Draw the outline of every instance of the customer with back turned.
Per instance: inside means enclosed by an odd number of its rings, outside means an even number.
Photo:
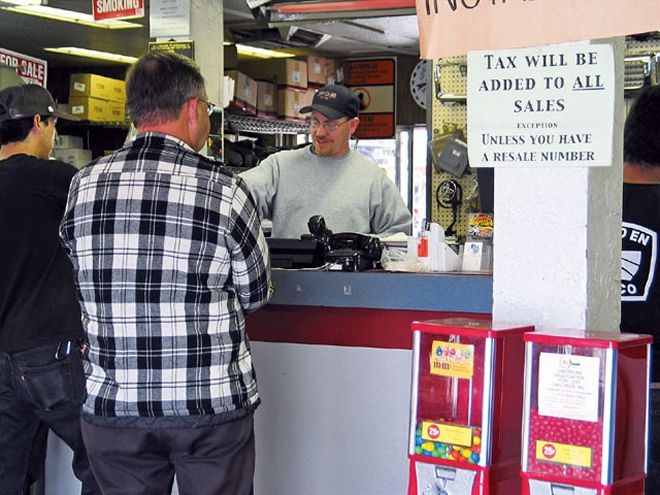
[[[50,93],[39,85],[17,85],[0,90],[0,240],[0,328],[0,493],[10,495],[23,494],[31,476],[38,476],[44,447],[42,437],[44,424],[74,450],[73,467],[75,475],[82,483],[82,494],[100,494],[88,462],[80,431],[80,410],[85,392],[85,381],[81,359],[82,327],[72,274],[72,266],[59,240],[58,227],[63,214],[69,185],[77,170],[67,163],[48,159],[54,143],[57,118],[74,118],[58,111]]]
[[[300,113],[311,113],[308,122],[311,132],[312,144],[301,149],[278,152],[268,157],[256,167],[241,174],[248,184],[263,217],[272,220],[272,236],[294,238],[309,233],[308,221],[312,216],[321,215],[332,232],[355,232],[385,236],[400,232],[411,234],[411,216],[394,184],[380,168],[357,152],[350,149],[350,138],[356,131],[360,121],[358,113],[360,103],[356,95],[347,86],[330,84],[320,88],[314,95],[312,105],[301,108]]]
[[[82,432],[96,477],[106,495],[169,494],[175,474],[181,495],[249,494],[252,490],[255,455],[254,447],[253,414],[260,401],[243,315],[267,303],[270,279],[267,248],[255,206],[243,180],[197,152],[206,144],[213,105],[209,103],[202,75],[194,62],[182,56],[165,52],[145,54],[127,73],[127,106],[138,133],[135,139],[111,155],[91,162],[74,177],[60,233],[73,262],[89,350],[86,360],[88,398],[83,405]]]
[[[624,155],[622,249],[622,277],[621,332],[652,334],[654,338],[652,362],[651,406],[648,473],[646,483],[646,495],[656,495],[660,493],[660,247],[660,86],[652,86],[640,93],[630,110],[624,128]]]

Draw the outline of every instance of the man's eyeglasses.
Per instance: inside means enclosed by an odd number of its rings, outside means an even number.
[[[215,104],[207,100],[206,100],[199,98],[198,99],[198,100],[206,105],[208,115],[211,116],[213,113],[214,109],[216,106]]]
[[[313,118],[309,118],[305,120],[307,124],[312,130],[317,130],[323,127],[327,132],[333,132],[342,126],[351,121],[351,119],[346,120],[342,121],[326,121],[325,123],[321,123],[318,119]]]

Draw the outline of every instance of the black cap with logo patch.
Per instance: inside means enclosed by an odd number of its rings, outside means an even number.
[[[64,119],[77,121],[81,119],[68,113],[58,110],[57,106],[50,93],[47,89],[41,86],[33,84],[28,84],[24,85],[7,87],[0,92],[0,122],[25,118],[30,118],[36,115],[42,115],[53,116]]]
[[[317,111],[329,119],[337,119],[343,117],[353,118],[358,115],[360,106],[358,97],[347,86],[331,84],[321,87],[315,94],[311,105],[300,109],[300,113],[308,113],[313,111]]]

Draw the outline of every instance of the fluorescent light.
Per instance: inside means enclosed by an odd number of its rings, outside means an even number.
[[[0,4],[23,5],[21,6],[30,5],[41,5],[42,1],[43,0],[0,0]]]
[[[293,57],[296,55],[291,53],[279,51],[272,50],[256,47],[240,44],[236,44],[237,53],[243,55],[250,56],[258,58],[266,59],[271,58],[288,58]]]
[[[107,29],[118,29],[139,28],[144,27],[140,24],[117,20],[105,20],[95,21],[93,15],[80,12],[56,8],[40,5],[25,5],[21,3],[13,7],[2,7],[2,10],[60,21],[73,23],[86,26]],[[0,4],[5,3],[15,4],[22,0],[0,0]]]
[[[77,47],[56,47],[54,48],[44,48],[45,51],[93,59],[119,62],[129,64],[136,62],[138,58],[130,56],[81,48]]]

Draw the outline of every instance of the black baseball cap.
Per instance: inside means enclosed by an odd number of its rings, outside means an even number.
[[[343,117],[353,118],[357,116],[359,111],[359,99],[347,86],[331,84],[321,87],[315,94],[311,105],[304,107],[299,110],[300,113],[308,113],[313,111],[317,111],[329,119],[337,119]]]
[[[81,119],[68,113],[58,110],[57,106],[50,93],[47,89],[39,85],[33,84],[20,85],[8,87],[0,91],[0,122],[25,118],[30,118],[36,115],[44,115],[53,116],[67,120],[72,120],[76,121]]]

